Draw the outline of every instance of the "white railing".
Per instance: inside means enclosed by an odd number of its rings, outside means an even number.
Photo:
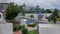
[[[0,24],[0,34],[13,34],[13,27],[12,23],[3,23],[5,24]]]
[[[39,27],[39,34],[60,34],[60,24],[40,24],[38,25]]]

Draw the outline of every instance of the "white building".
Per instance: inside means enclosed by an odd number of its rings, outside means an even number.
[[[1,10],[0,12],[0,20],[3,20],[4,18],[4,14]]]

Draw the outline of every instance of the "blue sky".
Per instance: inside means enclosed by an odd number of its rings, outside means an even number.
[[[38,5],[42,8],[48,9],[46,8],[51,9],[52,8],[56,8],[60,9],[60,0],[0,0],[0,2],[4,1],[7,2],[14,2],[15,4],[22,5],[24,3],[28,6],[34,6]]]

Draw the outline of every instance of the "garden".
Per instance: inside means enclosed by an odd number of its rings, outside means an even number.
[[[27,28],[26,29],[24,25],[22,26],[18,25],[14,25],[13,28],[13,30],[14,34],[27,34],[28,31]]]
[[[34,23],[32,24],[27,24],[28,27],[34,27],[38,24]]]
[[[38,34],[38,30],[36,29],[34,30],[28,31],[28,34]]]
[[[14,25],[13,28],[13,30],[14,34],[38,34],[38,30],[36,29],[28,31],[27,27],[26,29],[24,25],[22,26],[18,25]]]

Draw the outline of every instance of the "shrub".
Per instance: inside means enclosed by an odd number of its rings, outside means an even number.
[[[28,32],[29,31],[25,28],[22,29],[22,34],[27,34]]]
[[[22,34],[27,34],[28,32],[28,31],[23,24],[23,26],[18,25],[14,25],[13,30],[14,32],[19,30],[22,29]]]
[[[27,34],[28,32],[28,31],[23,24],[22,29],[22,34]]]
[[[32,15],[30,15],[30,18],[34,18],[34,16]]]
[[[14,25],[13,27],[13,31],[17,31],[21,29],[21,26],[19,25]]]
[[[31,27],[35,27],[36,25],[36,23],[32,24],[28,24],[27,26]]]
[[[60,21],[60,18],[56,19],[59,21]]]
[[[25,25],[22,25],[21,28],[24,29],[25,27]]]

